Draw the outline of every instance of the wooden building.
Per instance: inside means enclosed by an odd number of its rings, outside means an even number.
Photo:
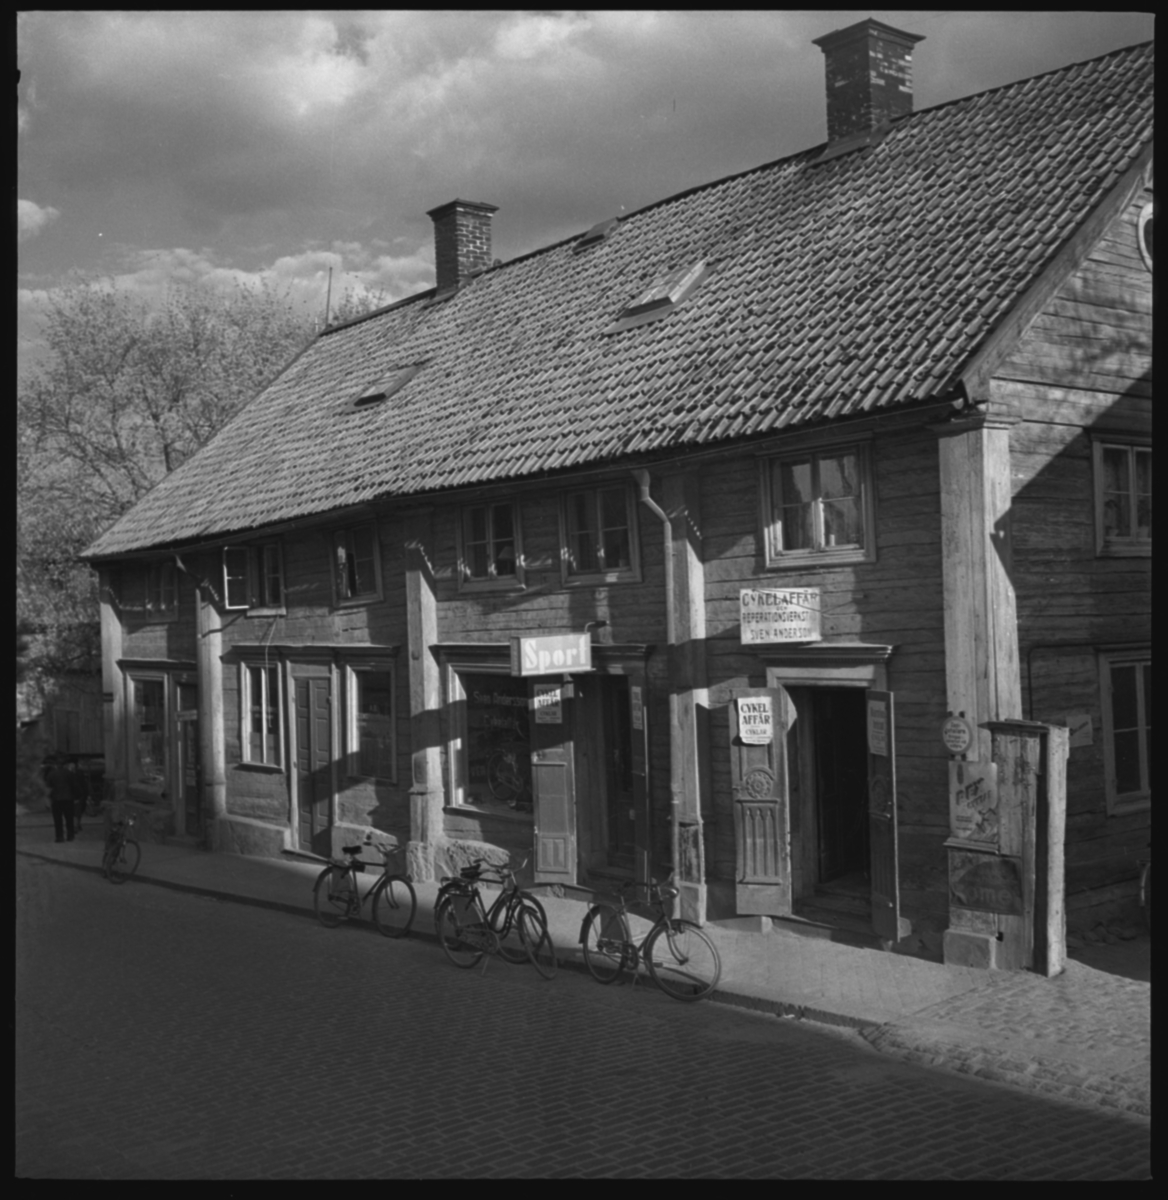
[[[870,930],[912,952],[938,955],[953,917],[946,879],[950,756],[939,731],[948,714],[963,714],[973,731],[972,762],[989,754],[985,721],[1026,717],[1072,725],[1066,879],[1071,926],[1133,894],[1136,853],[1149,838],[1152,45],[1143,45],[914,113],[908,66],[916,37],[869,20],[821,39],[830,87],[827,144],[681,194],[505,264],[491,262],[492,204],[456,200],[434,210],[438,286],[323,334],[240,415],[89,548],[102,577],[107,761],[123,797],[156,803],[180,834],[210,828],[218,849],[268,855],[295,848],[323,853],[372,827],[398,837],[419,879],[483,853],[529,858],[539,880],[581,887],[620,873],[676,871],[687,912],[714,919],[753,914],[790,922]],[[873,747],[896,773],[870,789]]]

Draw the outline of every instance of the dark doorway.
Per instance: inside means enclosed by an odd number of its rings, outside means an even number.
[[[867,878],[869,859],[867,776],[868,772],[865,691],[858,688],[812,688],[811,693],[813,708],[815,791],[818,834],[818,883],[823,884],[853,876],[858,883]]]
[[[628,678],[614,676],[601,679],[601,705],[603,717],[603,741],[607,863],[609,867],[631,871],[634,860],[634,812],[632,730]]]
[[[330,682],[326,677],[295,680],[296,739],[297,747],[298,835],[300,848],[327,857],[332,855],[329,807],[331,792],[331,755]]]

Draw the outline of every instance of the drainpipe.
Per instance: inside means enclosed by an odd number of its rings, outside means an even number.
[[[636,469],[632,473],[638,484],[641,502],[662,522],[664,534],[664,547],[666,618],[668,654],[672,687],[672,653],[676,640],[674,581],[674,569],[671,522],[667,514],[650,496],[650,478],[649,471],[645,469]]]

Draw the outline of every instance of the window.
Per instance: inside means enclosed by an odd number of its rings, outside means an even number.
[[[338,531],[334,537],[335,588],[337,603],[360,602],[377,599],[380,595],[380,569],[375,525],[371,524]]]
[[[1094,461],[1097,549],[1098,554],[1121,556],[1150,555],[1151,546],[1151,445],[1095,440],[1094,445]]]
[[[705,263],[700,261],[693,265],[680,267],[656,279],[621,311],[616,321],[602,332],[608,334],[619,332],[657,319],[666,315],[687,302],[707,277],[708,273]]]
[[[231,609],[262,608],[282,608],[284,603],[282,561],[279,543],[273,542],[252,546],[228,546],[223,553],[224,592],[226,608]]]
[[[350,776],[392,781],[396,780],[396,753],[394,691],[394,673],[390,663],[349,666],[347,670],[348,715],[347,745],[349,758],[348,772]]]
[[[171,560],[142,566],[127,567],[123,570],[120,600],[122,610],[129,616],[148,621],[171,620],[177,616],[177,577],[175,565]]]
[[[450,673],[450,709],[454,723],[451,761],[454,802],[499,813],[532,814],[533,807],[528,689],[527,680],[491,671],[453,668]]]
[[[626,485],[569,493],[563,501],[563,556],[567,578],[603,582],[637,578],[637,545],[635,517],[631,492]]]
[[[1150,801],[1150,652],[1110,652],[1100,656],[1104,742],[1108,810],[1113,813],[1147,806]]]
[[[241,762],[279,768],[282,762],[282,724],[280,718],[280,671],[278,665],[243,663],[241,668],[240,712],[241,720]]]
[[[130,783],[137,791],[150,793],[153,798],[162,799],[166,786],[166,721],[165,678],[132,676],[129,680],[130,702],[130,751],[129,755]]]
[[[503,583],[513,585],[522,583],[515,508],[511,503],[500,503],[465,509],[462,516],[462,581],[469,584]]]
[[[767,566],[854,561],[872,561],[874,554],[867,447],[853,446],[828,448],[768,461],[765,470],[765,488],[767,495]]]

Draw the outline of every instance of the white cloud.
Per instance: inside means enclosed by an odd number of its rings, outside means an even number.
[[[30,200],[19,199],[17,208],[18,224],[18,239],[23,242],[37,236],[52,222],[59,218],[60,214],[59,210],[50,206],[41,206]]]

